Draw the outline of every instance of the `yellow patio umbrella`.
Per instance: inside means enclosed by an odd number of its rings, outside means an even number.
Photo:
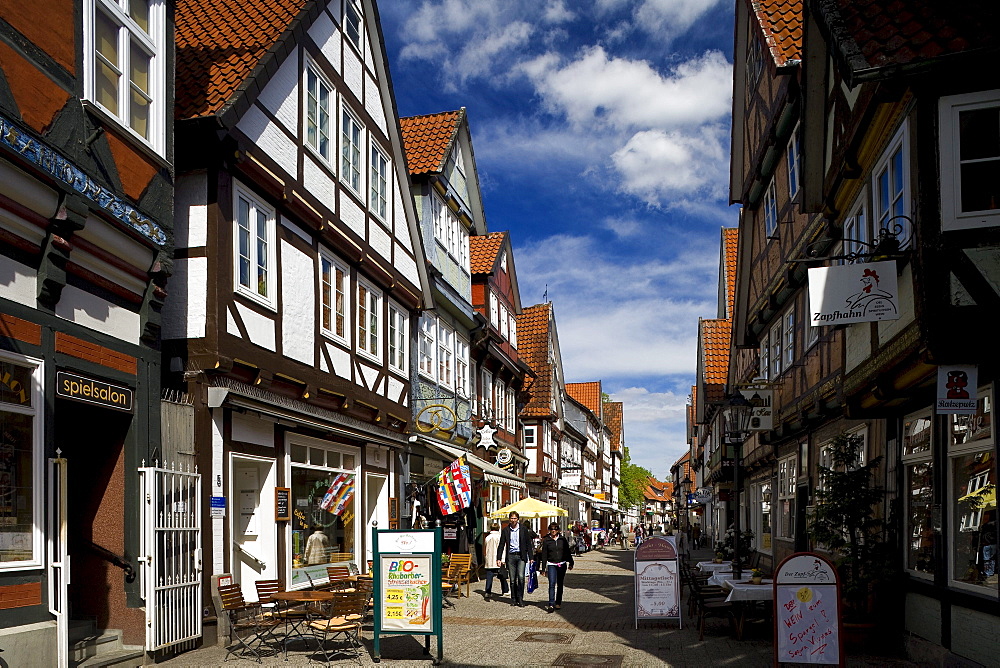
[[[536,518],[560,516],[568,516],[568,511],[562,508],[548,504],[537,499],[531,497],[522,499],[494,512],[490,516],[491,519],[506,519],[511,511],[517,512],[520,518]]]

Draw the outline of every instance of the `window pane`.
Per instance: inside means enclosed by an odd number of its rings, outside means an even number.
[[[268,296],[268,251],[267,228],[267,217],[261,212],[257,212],[257,279],[258,283],[257,290],[261,296]]]
[[[989,160],[987,161],[962,164],[960,168],[961,180],[961,210],[964,212],[983,211],[1000,209],[1000,160]]]
[[[951,432],[951,445],[954,446],[992,438],[991,415],[991,395],[986,394],[978,398],[976,413],[972,415],[956,415],[952,417]]]
[[[324,258],[321,262],[322,268],[321,316],[323,329],[328,330],[332,330],[332,273],[333,269],[331,263]]]
[[[33,558],[34,515],[33,500],[33,416],[0,410],[0,562],[28,561]],[[30,381],[26,391],[30,396]],[[5,398],[9,398],[9,392],[5,392]]]
[[[952,475],[953,577],[956,581],[990,588],[995,593],[997,589],[998,578],[996,568],[998,542],[997,537],[996,462],[991,448],[977,453],[951,458]]]
[[[238,203],[238,223],[239,279],[240,285],[246,287],[250,287],[250,235],[249,226],[250,206],[248,201],[241,198]]]
[[[97,102],[116,116],[119,112],[118,96],[121,71],[119,61],[118,38],[119,26],[102,12],[97,12],[95,19],[95,43],[97,55],[97,65],[95,74],[96,96]]]
[[[0,359],[0,402],[14,404],[23,408],[32,408],[32,369],[27,367],[13,364]]]
[[[907,552],[907,568],[920,572],[931,573],[934,567],[934,548],[935,536],[932,519],[933,501],[933,470],[930,461],[906,467],[906,512],[909,534]]]
[[[150,56],[133,41],[130,53],[130,70],[131,96],[129,110],[129,126],[144,138],[149,138],[150,105],[151,101],[149,84]]]
[[[904,424],[904,429],[903,456],[911,455],[930,451],[931,447],[931,441],[932,425],[931,420],[927,417],[915,417],[907,420]]]
[[[129,16],[145,33],[149,34],[149,25],[150,9],[148,0],[129,0]]]
[[[988,158],[994,158],[1000,156],[1000,108],[989,108],[964,111],[959,113],[960,133],[960,159],[964,161]]]

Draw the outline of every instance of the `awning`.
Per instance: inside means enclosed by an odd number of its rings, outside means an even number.
[[[449,459],[457,459],[463,456],[469,464],[483,471],[483,478],[490,482],[520,489],[526,489],[526,485],[523,480],[503,469],[463,449],[450,444],[447,444],[427,436],[417,435],[419,442],[437,451]]]
[[[614,508],[613,504],[601,499],[586,494],[578,491],[566,488],[561,488],[560,491],[566,492],[590,503],[595,507],[602,510],[613,510]]]

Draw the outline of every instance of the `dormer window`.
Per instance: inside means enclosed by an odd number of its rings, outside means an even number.
[[[165,149],[165,37],[165,12],[162,0],[89,0],[85,5],[84,37],[85,97],[161,155]]]

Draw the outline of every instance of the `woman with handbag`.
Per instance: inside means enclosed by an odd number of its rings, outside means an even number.
[[[490,601],[492,596],[492,587],[494,578],[499,579],[502,592],[503,595],[508,593],[508,588],[505,558],[501,560],[499,565],[495,565],[492,559],[486,558],[486,573],[485,592],[484,601]],[[490,533],[486,536],[484,546],[484,555],[492,555],[497,553],[501,538],[500,525],[494,522],[489,527]]]
[[[561,535],[559,525],[554,522],[548,526],[549,531],[542,542],[540,557],[541,568],[546,570],[549,583],[549,597],[548,604],[545,609],[548,614],[557,609],[561,609],[565,575],[567,570],[572,570],[574,563],[573,552],[567,539]]]

